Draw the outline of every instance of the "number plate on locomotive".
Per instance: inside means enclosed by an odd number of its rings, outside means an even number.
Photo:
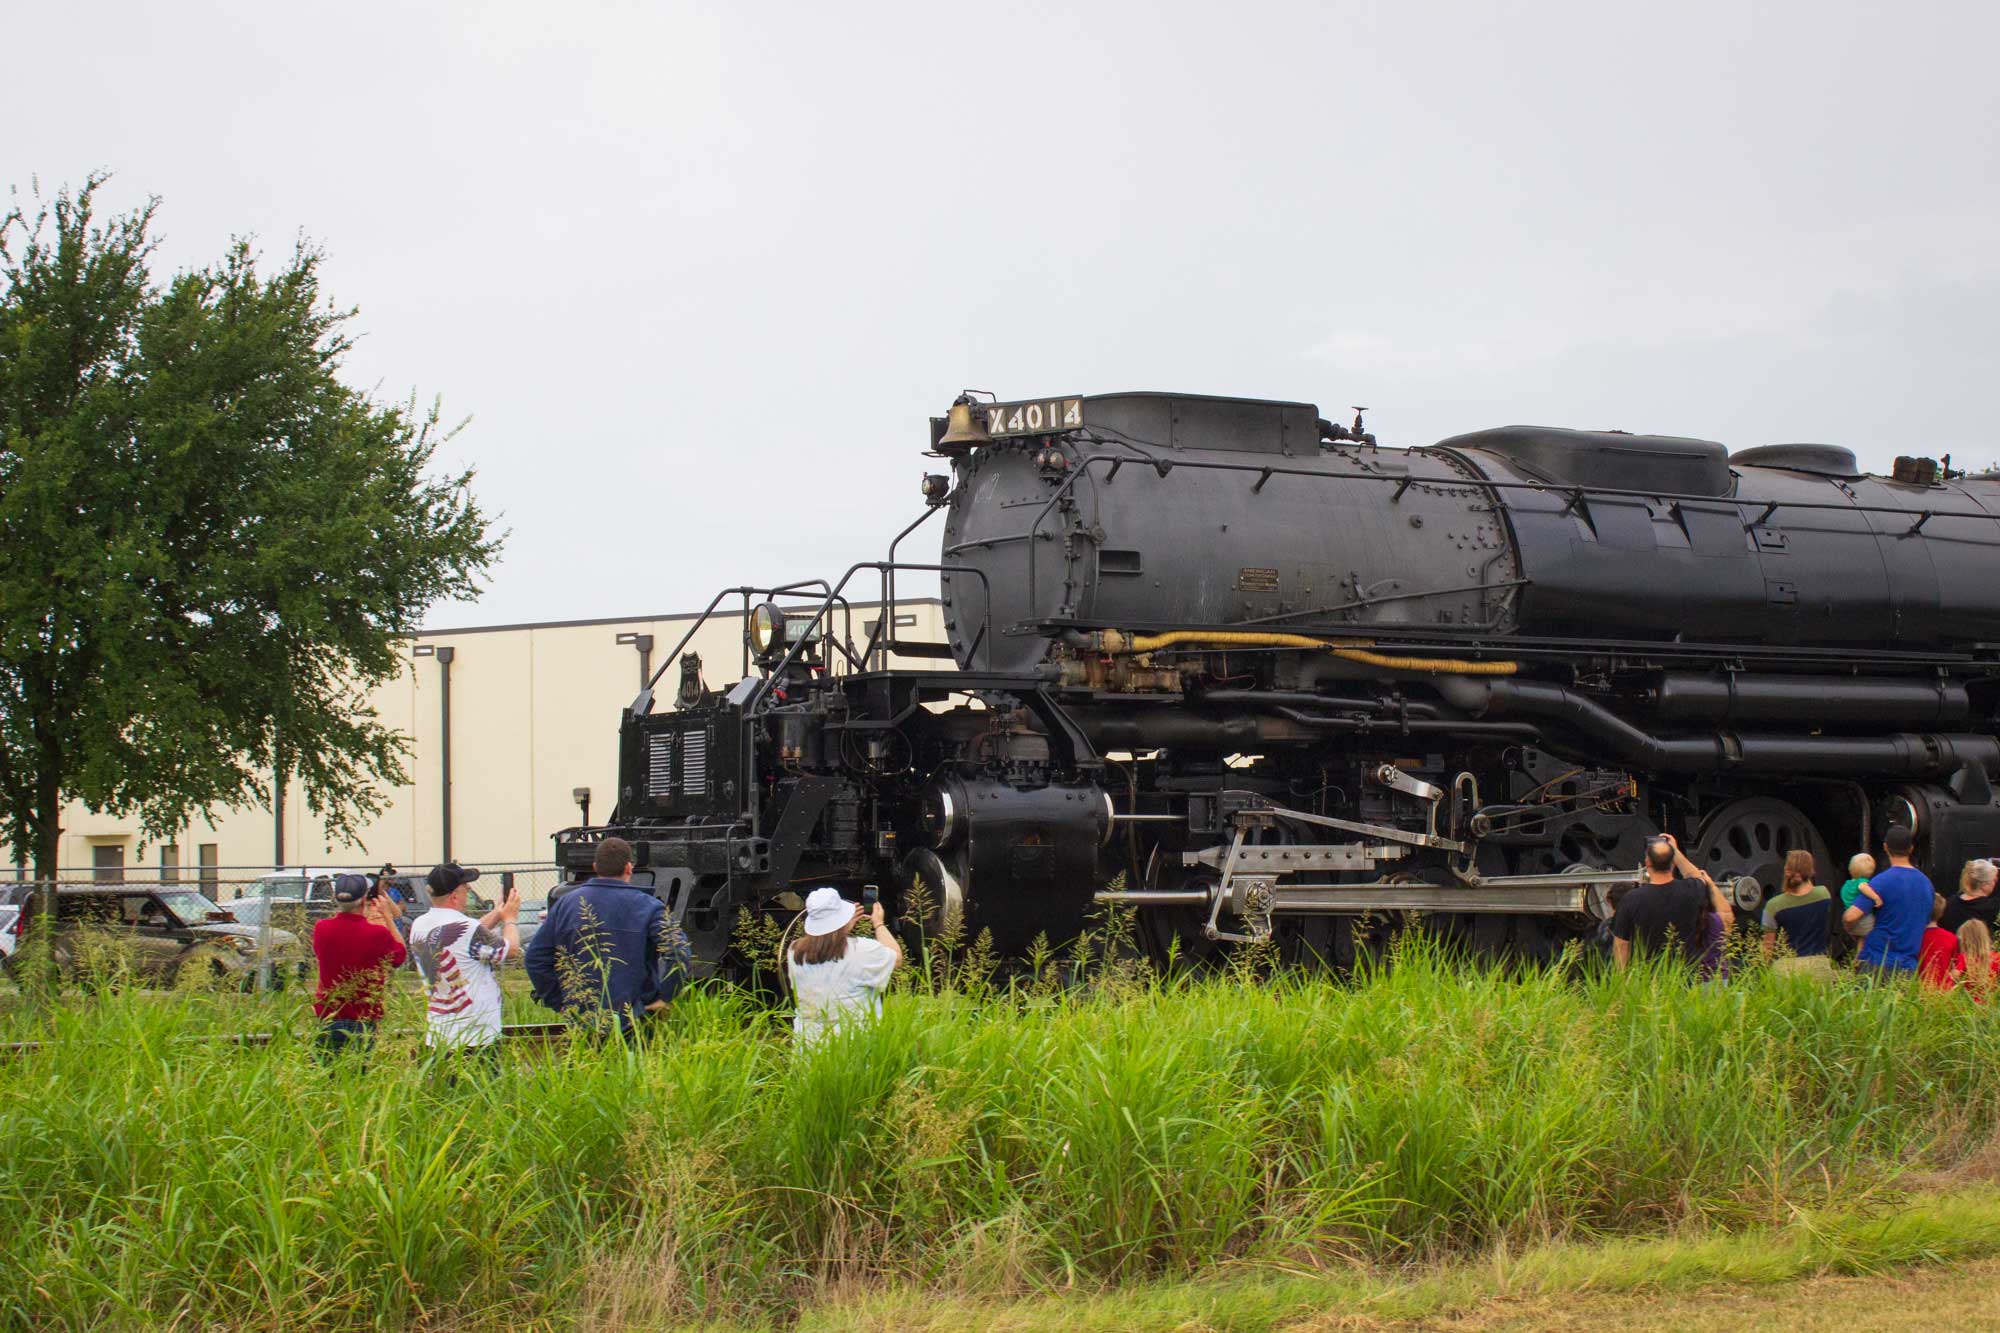
[[[1059,398],[1055,399],[978,405],[976,410],[981,413],[988,435],[995,437],[1054,433],[1079,428],[1083,425],[1081,398]]]

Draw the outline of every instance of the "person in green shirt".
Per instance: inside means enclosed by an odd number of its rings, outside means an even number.
[[[1853,905],[1877,868],[1873,857],[1865,852],[1852,857],[1848,865],[1849,878],[1844,882],[1839,891],[1843,913]],[[1873,915],[1863,915],[1859,921],[1847,924],[1847,933],[1854,938],[1865,936],[1873,928],[1874,920]]]

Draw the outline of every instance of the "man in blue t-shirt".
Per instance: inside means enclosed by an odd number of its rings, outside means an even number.
[[[1929,923],[1935,891],[1929,878],[1912,865],[1913,833],[1907,826],[1891,826],[1883,840],[1891,865],[1875,874],[1861,889],[1853,905],[1846,909],[1842,920],[1850,926],[1871,914],[1875,925],[1863,941],[1857,960],[1859,966],[1884,972],[1915,972],[1923,933]]]

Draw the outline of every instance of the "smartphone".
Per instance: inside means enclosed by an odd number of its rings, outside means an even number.
[[[872,885],[865,885],[862,891],[862,901],[864,906],[871,908],[878,903],[880,894],[878,886]]]

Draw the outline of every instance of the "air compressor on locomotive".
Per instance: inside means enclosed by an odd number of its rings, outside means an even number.
[[[838,581],[725,590],[700,621],[741,597],[749,668],[727,688],[709,689],[700,662],[677,651],[622,716],[618,804],[608,824],[558,834],[558,858],[579,867],[602,836],[623,835],[709,967],[725,964],[744,913],[789,913],[810,886],[879,884],[906,931],[988,933],[1001,954],[1072,936],[1105,904],[1133,908],[1149,949],[1195,960],[1250,940],[1332,964],[1413,914],[1481,949],[1547,954],[1606,916],[1654,830],[1669,829],[1747,914],[1763,905],[1789,849],[1811,849],[1823,873],[1897,823],[1916,830],[1919,862],[1945,883],[1964,857],[1999,852],[2000,480],[1905,456],[1888,476],[1865,474],[1845,448],[1800,444],[1738,450],[1694,439],[1513,426],[1401,450],[1304,404],[1149,392],[1000,402],[964,395],[932,423],[923,510],[880,561],[852,567]],[[931,643],[896,638],[897,574],[938,577],[945,637]],[[941,518],[937,561],[898,561],[903,540]],[[853,600],[880,594],[858,637]],[[680,658],[672,699],[654,692]]]

